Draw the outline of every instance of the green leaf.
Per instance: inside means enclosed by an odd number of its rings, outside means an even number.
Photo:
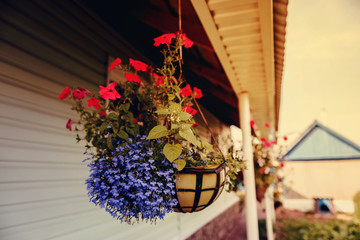
[[[212,145],[206,141],[202,141],[202,144],[203,148],[204,148],[209,151],[214,152],[214,150],[213,145]]]
[[[119,136],[120,138],[125,140],[128,141],[129,136],[128,135],[124,130],[120,130],[117,134],[118,138]]]
[[[179,157],[182,151],[182,146],[179,144],[172,144],[166,143],[163,149],[163,150],[165,157],[171,162],[172,162]]]
[[[124,111],[127,112],[128,111],[130,107],[130,103],[124,103],[126,104],[121,104],[119,108],[119,109]]]
[[[134,128],[133,126],[134,131],[134,135],[135,137],[140,134],[140,130],[139,125],[135,124]]]
[[[131,112],[126,113],[128,114],[123,115],[124,119],[125,120],[126,120],[132,124],[134,120],[134,116],[133,115]]]
[[[137,135],[137,133],[134,127],[130,126],[126,126],[125,128],[126,132],[134,137],[138,136]]]
[[[86,141],[89,142],[91,141],[92,137],[91,132],[87,132],[87,135],[85,137]]]
[[[168,135],[168,131],[166,127],[161,125],[158,125],[156,126],[150,130],[149,134],[147,138],[148,139],[157,139]]]
[[[175,162],[177,166],[178,171],[181,171],[186,165],[186,161],[183,159],[178,159],[176,160],[175,161]]]
[[[108,118],[112,120],[117,120],[118,119],[118,115],[114,113],[111,113],[107,115]]]
[[[99,131],[100,129],[101,134],[109,125],[109,123],[107,122],[103,122],[100,126]]]
[[[128,111],[130,107],[130,103],[125,103],[124,106],[124,110],[127,111]]]
[[[154,112],[157,113],[159,115],[165,115],[169,114],[169,110],[167,109],[159,109],[156,111]]]
[[[178,113],[182,111],[181,104],[173,102],[171,102],[169,107],[169,111],[172,112]]]
[[[175,95],[173,94],[168,94],[168,98],[171,102],[174,98],[175,100]]]
[[[192,118],[192,115],[186,112],[183,112],[183,111],[178,114],[180,115],[178,115],[180,120],[183,121],[190,120],[188,119]]]
[[[172,122],[171,127],[172,131],[173,129],[177,129],[181,127],[181,125],[173,123]]]
[[[107,138],[107,146],[110,150],[114,150],[114,146],[112,144],[112,139],[111,138]]]
[[[184,128],[186,129],[182,129],[179,131],[179,135],[191,143],[196,146],[201,147],[199,142],[190,128]]]
[[[186,130],[191,129],[192,124],[182,124],[181,127],[182,130]]]

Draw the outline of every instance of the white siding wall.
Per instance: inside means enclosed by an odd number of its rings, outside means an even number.
[[[159,221],[157,225],[141,224],[131,226],[119,223],[103,210],[89,203],[84,182],[88,174],[86,163],[81,163],[83,149],[82,144],[76,144],[74,134],[65,129],[66,120],[70,117],[77,118],[70,110],[70,103],[56,98],[66,85],[72,87],[82,86],[91,90],[106,81],[106,67],[108,55],[124,57],[129,56],[139,59],[140,55],[110,29],[91,17],[74,1],[9,0],[0,2],[0,141],[0,239],[30,240],[35,239],[184,239],[238,200],[234,195],[225,194],[212,206],[202,212],[193,214],[171,214],[163,221]]]

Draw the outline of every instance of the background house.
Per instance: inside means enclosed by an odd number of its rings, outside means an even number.
[[[92,90],[105,83],[108,77],[107,66],[111,57],[132,58],[156,65],[159,54],[158,49],[152,46],[154,38],[166,32],[174,32],[178,30],[177,1],[94,1],[66,0],[52,1],[30,0],[5,0],[0,2],[1,39],[0,44],[0,137],[0,239],[185,239],[221,214],[232,213],[239,198],[230,194],[225,194],[205,211],[192,214],[172,214],[155,225],[145,224],[130,226],[117,222],[103,210],[89,203],[84,182],[89,173],[85,163],[81,163],[83,157],[83,146],[75,143],[75,137],[65,129],[67,119],[77,117],[70,109],[70,102],[60,101],[56,98],[66,85],[74,89],[79,86]],[[183,15],[183,29],[195,43],[196,47],[189,51],[184,51],[184,73],[191,85],[201,88],[205,96],[202,103],[206,108],[212,126],[219,135],[228,124],[239,124],[237,93],[243,90],[249,92],[251,96],[253,119],[259,123],[267,122],[272,123],[272,131],[277,130],[283,59],[287,1],[275,1],[274,8],[271,1],[251,1],[241,2],[228,0],[223,2],[215,1],[209,3],[218,24],[224,27],[222,33],[214,32],[225,41],[223,47],[233,54],[226,66],[233,64],[242,69],[230,79],[189,1],[184,1]],[[235,15],[240,20],[233,25],[231,10]],[[229,216],[222,226],[226,227],[232,220]],[[209,136],[204,128],[202,136]],[[207,5],[205,13],[211,14]],[[240,36],[233,37],[233,32]]]
[[[287,187],[287,198],[284,203],[284,206],[290,208],[301,207],[305,210],[311,210],[315,207],[313,198],[332,198],[336,212],[350,212],[354,211],[353,204],[353,198],[356,192],[360,191],[360,179],[358,171],[360,168],[360,147],[330,129],[319,122],[315,121],[302,135],[295,143],[285,154],[283,158],[285,162],[284,173],[285,171],[285,184]]]

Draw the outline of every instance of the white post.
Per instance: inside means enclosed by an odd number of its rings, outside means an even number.
[[[266,217],[267,240],[274,240],[273,226],[274,214],[274,206],[273,195],[273,191],[270,186],[268,188],[265,194],[265,201]]]
[[[251,132],[250,121],[250,111],[249,94],[246,92],[242,92],[239,97],[240,121],[243,137],[243,146],[244,158],[246,162],[247,169],[243,171],[244,174],[245,195],[246,226],[247,236],[247,240],[258,240],[259,238],[258,227],[257,208],[255,184],[255,178],[253,158],[253,153]]]

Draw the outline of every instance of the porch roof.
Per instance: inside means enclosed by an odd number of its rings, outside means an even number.
[[[263,134],[267,134],[268,129],[264,128],[265,123],[269,123],[272,127],[271,132],[275,132],[278,127],[284,54],[285,32],[288,0],[240,0],[193,0],[189,1],[182,1],[182,28],[189,38],[195,42],[195,47],[184,50],[184,61],[183,72],[189,83],[202,89],[205,96],[200,103],[227,125],[233,124],[239,126],[238,95],[244,91],[249,92],[252,118],[263,132]],[[88,6],[135,47],[156,64],[161,62],[161,57],[156,48],[152,46],[154,38],[164,33],[178,31],[178,0],[159,1],[151,0],[117,1],[109,1],[84,0],[83,4]]]

